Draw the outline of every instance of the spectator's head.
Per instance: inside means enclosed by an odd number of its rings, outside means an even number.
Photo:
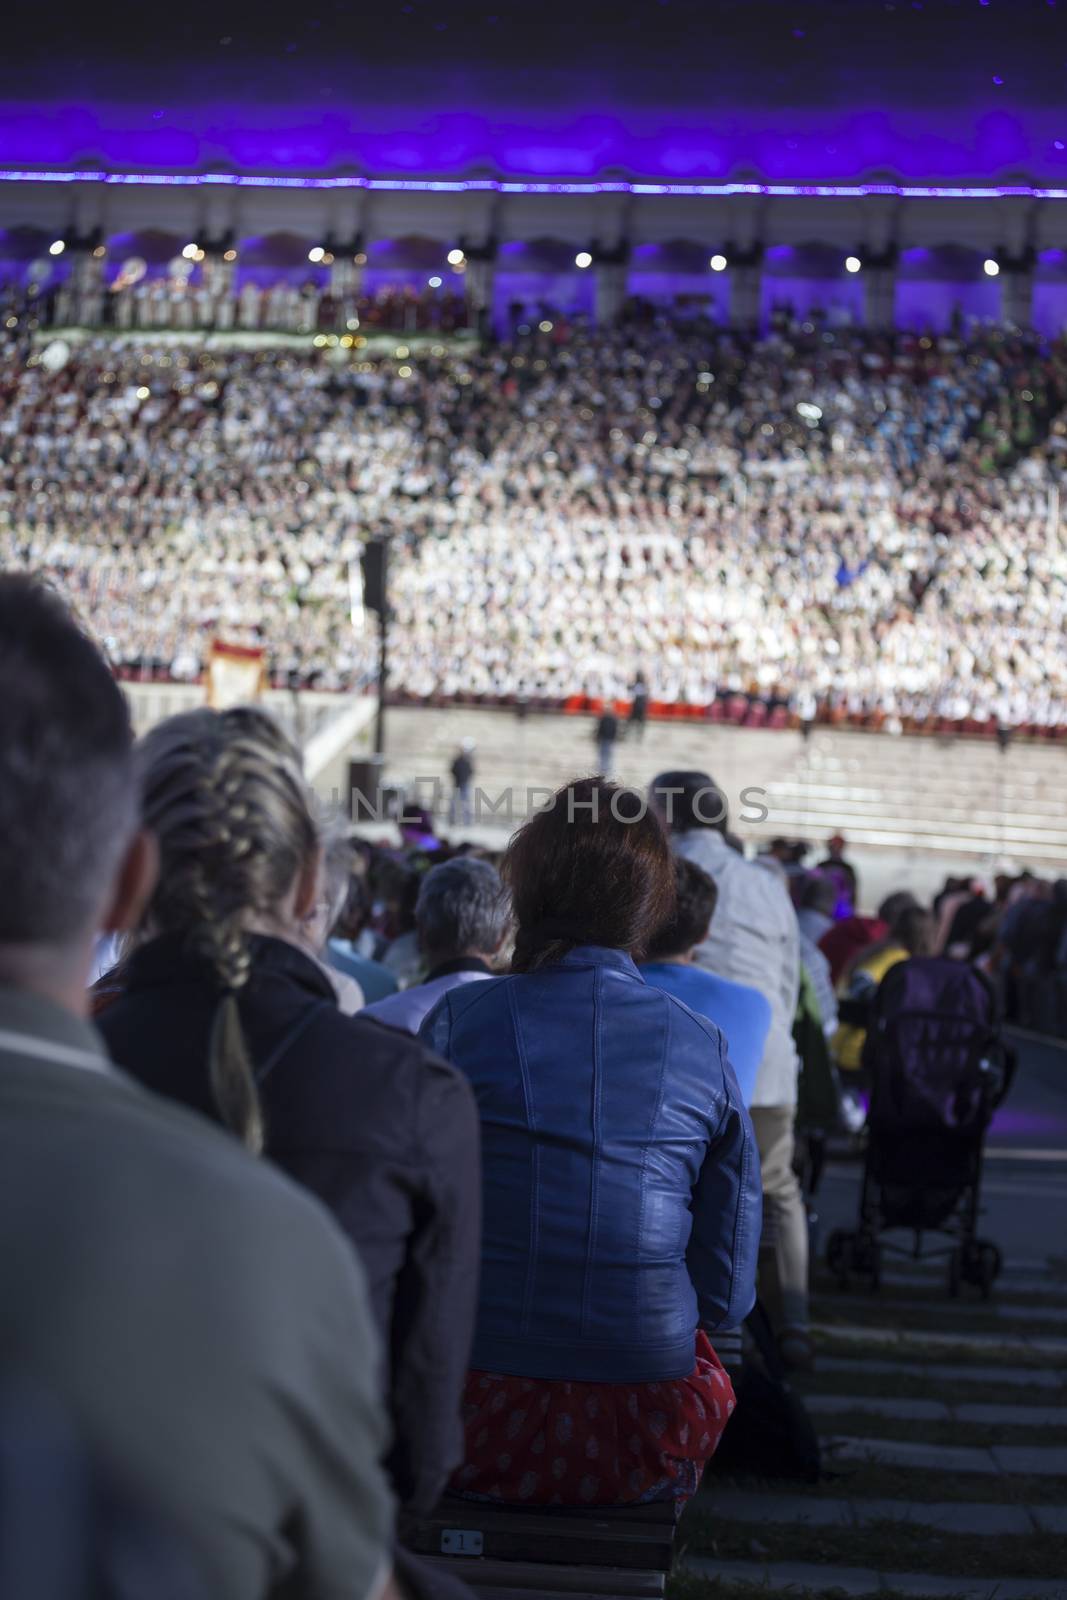
[[[928,956],[934,953],[935,925],[931,913],[922,906],[915,904],[902,910],[893,921],[893,938],[902,945],[912,957]]]
[[[640,794],[598,778],[588,778],[561,788],[546,808],[536,813],[514,837],[504,857],[503,876],[511,890],[517,930],[513,968],[525,972],[553,963],[576,946],[590,944],[623,950],[634,956],[642,955],[655,931],[670,912],[674,894],[673,861],[661,822]]]
[[[126,702],[101,654],[54,592],[28,574],[0,576],[0,858],[4,891],[0,897],[0,977],[10,985],[36,991],[76,1011],[85,1010],[85,989],[95,933],[122,929],[137,919],[154,873],[154,849],[136,829],[136,795],[132,769],[132,735]]]
[[[885,898],[877,908],[877,917],[886,927],[891,935],[895,936],[902,917],[919,904],[915,896],[909,891],[896,891]]]
[[[240,1026],[236,997],[249,979],[252,962],[251,934],[264,933],[304,943],[304,923],[315,903],[320,877],[319,831],[296,751],[270,717],[256,709],[240,708],[220,713],[204,709],[173,717],[153,729],[136,747],[145,823],[158,839],[161,876],[144,918],[142,935],[179,934],[188,950],[206,958],[219,996],[210,1045],[209,1071],[221,1118],[254,1150],[263,1146],[262,1117]]]
[[[310,947],[316,954],[321,954],[346,906],[356,858],[354,851],[339,820],[332,820],[322,831],[322,844],[314,905],[304,922],[305,936]]]
[[[345,900],[332,932],[337,938],[355,941],[369,924],[371,909],[367,888],[362,877],[353,872],[348,879]]]
[[[416,904],[415,919],[419,948],[431,968],[446,961],[467,957],[490,959],[498,953],[507,935],[509,923],[508,898],[498,873],[488,862],[464,855],[430,868],[422,879]]]
[[[647,948],[647,959],[661,961],[689,961],[694,949],[706,940],[717,901],[718,893],[715,881],[697,865],[682,857],[676,857],[674,865],[676,898],[673,912],[652,937]]]
[[[649,787],[649,799],[671,832],[682,833],[700,828],[711,828],[725,835],[728,822],[728,805],[724,794],[708,774],[691,769],[660,773]]]
[[[804,875],[800,880],[796,895],[797,910],[814,911],[824,916],[833,917],[838,903],[839,887],[831,873],[815,870]]]

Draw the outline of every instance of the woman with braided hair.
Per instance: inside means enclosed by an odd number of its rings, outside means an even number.
[[[199,710],[170,718],[143,737],[137,749],[144,822],[159,843],[160,878],[119,978],[119,993],[97,1019],[115,1060],[147,1086],[221,1123],[320,1197],[354,1243],[366,1271],[388,1363],[385,1380],[396,1433],[389,1464],[398,1498],[413,1509],[429,1509],[462,1453],[459,1404],[471,1336],[480,1238],[477,1113],[467,1080],[415,1040],[366,1018],[342,1014],[328,974],[306,947],[306,922],[320,890],[321,832],[295,749],[265,712],[246,708],[223,711]]]

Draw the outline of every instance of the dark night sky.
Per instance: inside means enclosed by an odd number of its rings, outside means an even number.
[[[441,105],[473,101],[575,108],[594,96],[633,106],[707,106],[967,105],[999,88],[1011,103],[1051,107],[1067,101],[1067,0],[717,0],[649,0],[604,4],[597,0],[386,0],[358,5],[329,0],[289,0],[284,4],[189,3],[92,5],[61,2],[57,8],[24,3],[7,8],[0,59],[0,98],[10,101],[144,101],[161,96],[190,103],[211,99],[348,106],[363,97],[377,102],[426,95]]]

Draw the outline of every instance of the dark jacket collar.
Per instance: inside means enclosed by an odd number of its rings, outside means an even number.
[[[203,984],[213,989],[220,988],[212,964],[203,955],[190,949],[182,935],[166,934],[153,939],[133,952],[124,966],[122,987],[125,992],[174,985]],[[250,937],[253,961],[250,984],[274,983],[279,980],[292,982],[318,996],[334,1000],[335,994],[328,974],[312,957],[286,940],[257,934]]]
[[[440,963],[427,972],[423,982],[428,982],[462,972],[480,972],[492,976],[492,970],[487,962],[481,958],[475,957],[457,957]]]

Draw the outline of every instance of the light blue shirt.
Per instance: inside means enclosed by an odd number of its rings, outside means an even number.
[[[673,996],[720,1029],[726,1040],[728,1060],[733,1068],[746,1108],[751,1103],[772,1017],[771,1005],[764,995],[754,988],[728,980],[697,966],[675,962],[649,962],[638,968],[647,983]]]
[[[399,992],[366,1007],[361,1014],[413,1034],[417,1034],[423,1021],[443,995],[458,985],[491,978],[493,974],[482,964],[479,970],[455,970]]]

